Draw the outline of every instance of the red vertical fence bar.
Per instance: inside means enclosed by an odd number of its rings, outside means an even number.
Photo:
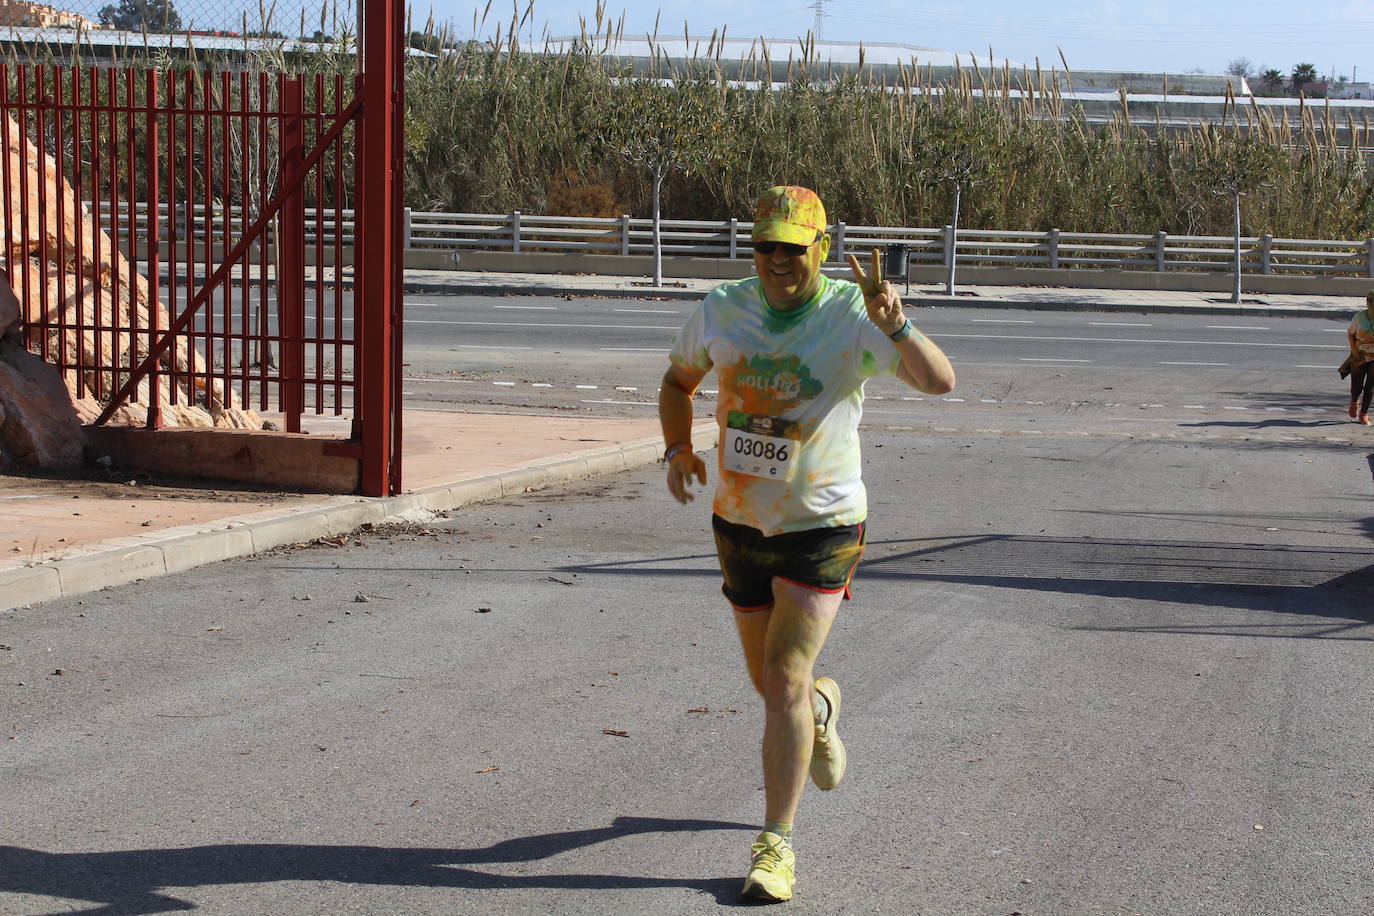
[[[281,95],[281,149],[280,172],[286,185],[296,187],[283,202],[278,222],[281,238],[290,242],[278,246],[276,286],[281,334],[281,407],[288,432],[300,432],[304,407],[305,265],[305,193],[301,183],[304,154],[303,110],[304,106],[303,87],[301,78],[283,80]]]
[[[161,225],[159,208],[160,194],[159,147],[158,84],[158,71],[149,71],[146,76],[145,102],[147,114],[147,129],[145,154],[147,165],[147,185],[144,199],[147,203],[148,245],[149,332],[146,352],[150,352],[157,342],[160,321],[161,283],[160,279],[161,261],[160,247]],[[147,426],[152,429],[161,427],[161,405],[158,370],[155,363],[148,376],[149,398],[147,409]],[[175,276],[175,238],[172,242],[172,272]],[[175,135],[169,123],[169,138]],[[175,302],[175,284],[171,288]]]
[[[362,91],[364,114],[358,133],[362,153],[358,157],[358,204],[355,222],[355,274],[358,278],[355,302],[358,349],[355,393],[355,421],[364,447],[361,459],[360,488],[364,494],[378,496],[399,492],[401,454],[397,448],[400,402],[395,349],[400,330],[399,269],[396,246],[400,217],[399,183],[401,146],[398,128],[400,111],[402,30],[398,0],[368,0],[364,5],[362,47]]]

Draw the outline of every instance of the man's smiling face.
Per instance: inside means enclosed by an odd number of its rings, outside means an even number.
[[[815,293],[820,281],[820,267],[828,253],[829,236],[822,235],[799,255],[790,255],[784,245],[773,242],[771,254],[755,250],[753,257],[756,270],[761,280],[767,300],[776,309],[784,311],[804,305]]]

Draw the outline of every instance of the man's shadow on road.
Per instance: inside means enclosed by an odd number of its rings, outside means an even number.
[[[94,902],[97,907],[76,912],[87,914],[150,914],[193,910],[198,907],[158,891],[165,888],[299,881],[484,890],[517,889],[590,890],[686,888],[713,896],[720,905],[735,905],[742,876],[714,878],[659,877],[607,874],[498,875],[462,866],[535,861],[594,844],[645,833],[729,830],[757,831],[757,826],[719,821],[618,817],[610,826],[522,837],[475,849],[267,844],[222,844],[185,848],[76,853],[60,853],[0,845],[0,893],[31,894]]]

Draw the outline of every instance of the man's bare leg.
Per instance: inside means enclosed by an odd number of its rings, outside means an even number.
[[[784,824],[792,823],[807,778],[816,725],[813,665],[829,633],[842,599],[842,594],[825,594],[777,579],[773,583],[775,603],[770,611],[736,612],[736,620],[752,681],[765,699],[766,720],[763,741],[763,762],[766,798],[766,821]]]

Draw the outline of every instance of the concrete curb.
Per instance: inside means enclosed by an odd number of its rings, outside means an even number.
[[[173,573],[216,562],[260,553],[274,548],[342,535],[368,524],[407,520],[403,517],[418,510],[437,513],[473,504],[638,468],[661,461],[664,448],[658,436],[567,456],[558,456],[499,473],[462,478],[393,497],[322,496],[305,506],[274,509],[207,524],[168,529],[147,535],[117,539],[94,546],[87,553],[28,566],[0,570],[0,610],[8,610]],[[700,424],[692,431],[695,450],[715,448],[718,432],[713,422]]]
[[[1021,299],[977,297],[951,297],[943,295],[912,295],[903,299],[909,304],[918,307],[945,307],[1101,312],[1123,312],[1141,314],[1176,314],[1224,316],[1326,318],[1348,321],[1353,312],[1351,307],[1318,305],[1308,306],[1272,306],[1265,304],[1233,304],[1221,302],[1198,305],[1182,305],[1163,303],[1106,302],[1059,299]]]
[[[1253,317],[1314,317],[1348,321],[1354,306],[1275,306],[1251,304],[1208,303],[1204,305],[1190,305],[1089,301],[1078,299],[1001,298],[914,293],[903,298],[912,307],[945,307],[1063,311],[1085,311],[1145,314],[1180,314]],[[694,289],[600,287],[552,287],[545,285],[406,281],[405,292],[416,294],[515,297],[630,298],[698,302],[704,297],[705,291]]]

